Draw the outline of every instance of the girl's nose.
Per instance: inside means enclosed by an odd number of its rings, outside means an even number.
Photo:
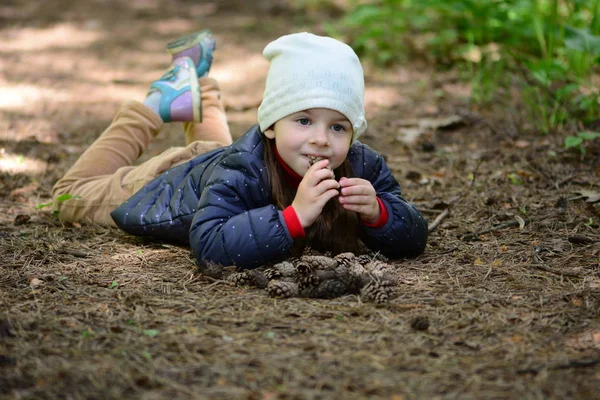
[[[324,146],[328,144],[327,128],[323,127],[317,126],[314,130],[313,134],[311,138],[311,142],[315,144],[320,146]]]

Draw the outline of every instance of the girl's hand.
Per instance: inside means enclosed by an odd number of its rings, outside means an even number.
[[[380,213],[379,203],[378,203],[375,189],[369,181],[359,178],[348,178],[342,177],[339,182],[341,187],[339,201],[345,209],[358,212],[362,220],[368,223],[374,223],[379,219]]]
[[[338,189],[340,185],[334,178],[333,172],[326,168],[330,161],[326,159],[317,162],[309,168],[299,185],[296,195],[292,203],[292,205],[303,228],[309,227],[314,223],[321,213],[326,203],[332,198],[339,195]]]

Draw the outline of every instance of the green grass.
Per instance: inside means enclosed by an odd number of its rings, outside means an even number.
[[[532,123],[540,133],[546,134],[569,127],[574,135],[587,124],[600,119],[598,88],[592,84],[592,77],[599,73],[600,43],[600,0],[455,0],[451,1],[429,0],[381,0],[366,2],[350,1],[345,16],[328,27],[329,34],[346,39],[362,58],[384,67],[403,62],[412,57],[427,57],[440,68],[459,68],[463,77],[472,84],[472,102],[479,104],[495,103],[508,85],[520,85],[523,104]]]

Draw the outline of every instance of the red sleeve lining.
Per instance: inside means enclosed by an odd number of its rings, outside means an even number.
[[[292,238],[303,237],[305,236],[305,232],[299,220],[295,210],[292,206],[289,206],[283,210],[283,217]]]
[[[363,220],[362,221],[363,224],[368,227],[376,228],[380,228],[384,226],[387,222],[389,217],[387,210],[384,204],[378,196],[377,199],[379,206],[380,211],[380,215],[377,221],[373,223],[368,223]]]

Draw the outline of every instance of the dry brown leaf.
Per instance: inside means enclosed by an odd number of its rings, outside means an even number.
[[[394,123],[400,127],[398,130],[400,134],[396,139],[401,142],[408,144],[412,144],[415,140],[426,132],[430,131],[434,131],[438,129],[444,129],[449,130],[457,128],[465,124],[464,119],[458,115],[451,115],[451,116],[439,118],[427,118],[404,120],[399,120]]]
[[[514,142],[513,145],[516,148],[523,149],[529,147],[531,143],[529,141],[523,140],[518,140]]]
[[[43,284],[43,281],[37,278],[34,277],[29,280],[29,285],[33,288],[34,288]]]
[[[592,329],[576,334],[566,339],[565,342],[566,347],[578,350],[583,350],[593,348],[600,349],[600,331]]]
[[[525,220],[521,217],[517,215],[514,216],[514,217],[517,222],[519,223],[519,227],[520,229],[524,229],[525,225],[526,225]]]
[[[583,198],[587,198],[586,202],[591,203],[597,202],[600,201],[600,192],[590,190],[586,190],[582,189],[582,190],[575,191],[572,193],[578,194]]]
[[[577,298],[573,298],[572,297],[571,302],[574,306],[581,307],[583,305],[583,301],[581,299]]]

